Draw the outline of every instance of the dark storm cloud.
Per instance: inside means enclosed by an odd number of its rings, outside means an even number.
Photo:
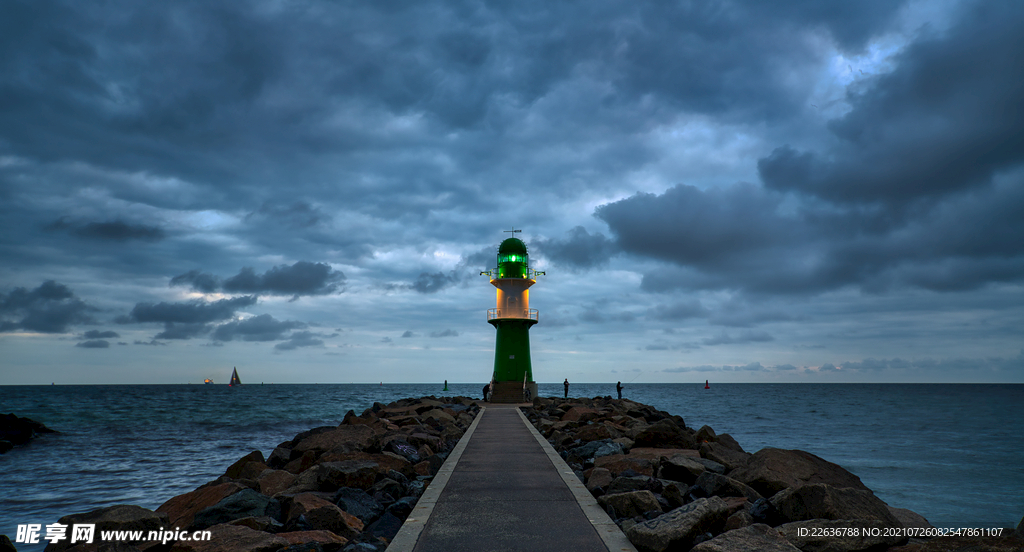
[[[210,332],[213,326],[209,324],[199,323],[185,323],[165,322],[165,329],[154,336],[153,340],[161,339],[170,340],[186,340],[204,336]]]
[[[429,294],[437,292],[445,288],[458,283],[460,279],[456,273],[454,271],[447,273],[443,272],[429,273],[420,273],[416,280],[411,284],[411,288],[417,292]]]
[[[531,245],[535,251],[558,266],[565,266],[571,269],[588,269],[608,264],[610,256],[615,253],[614,243],[602,234],[598,233],[590,234],[583,226],[577,226],[570,230],[565,239],[540,239],[531,241]]]
[[[404,338],[410,338],[417,337],[419,336],[410,330],[407,330],[399,337]]]
[[[291,295],[295,296],[326,295],[339,290],[346,280],[344,273],[333,269],[329,264],[300,261],[290,265],[279,265],[259,274],[251,267],[243,267],[238,274],[223,280],[213,274],[205,273],[195,270],[173,277],[170,281],[170,286],[188,286],[197,291],[208,293],[221,289],[228,292],[270,295]]]
[[[279,321],[269,314],[264,314],[238,321],[229,322],[218,326],[212,335],[213,339],[221,341],[230,341],[236,338],[246,341],[272,341],[282,339],[285,333],[294,329],[299,329],[308,327],[306,323],[295,321]]]
[[[98,339],[118,338],[120,336],[117,332],[109,331],[89,330],[84,333],[82,337],[89,340]]]
[[[307,228],[332,221],[332,217],[316,207],[305,201],[299,201],[286,205],[281,205],[267,201],[257,210],[246,215],[245,220],[250,221],[262,219],[275,220],[292,228]]]
[[[852,87],[846,97],[853,110],[828,124],[837,141],[830,149],[820,152],[799,151],[789,146],[781,147],[759,162],[758,169],[766,185],[774,189],[795,191],[839,203],[876,203],[900,205],[922,198],[935,198],[965,190],[988,187],[997,172],[1024,163],[1024,85],[1016,76],[1024,72],[1024,35],[1020,31],[1024,6],[1016,2],[968,3],[956,25],[947,34],[919,39],[895,57],[896,71],[881,76],[861,89]]]
[[[201,324],[231,319],[238,310],[257,304],[257,297],[253,295],[237,297],[210,302],[199,299],[185,302],[171,303],[164,302],[156,303],[138,303],[127,316],[119,319],[118,323],[131,323],[159,322],[182,325]]]
[[[74,295],[70,288],[51,279],[31,290],[18,286],[8,293],[0,293],[0,332],[19,330],[44,333],[63,333],[68,331],[72,325],[94,323],[95,321],[89,313],[97,311],[95,307],[90,306]]]
[[[165,238],[165,232],[159,227],[140,224],[133,224],[118,220],[102,222],[96,222],[76,223],[71,221],[68,216],[64,216],[45,226],[44,229],[50,231],[64,231],[76,236],[84,238],[105,241],[117,241],[121,242],[134,240],[154,242]]]
[[[80,342],[75,345],[76,347],[87,348],[110,348],[110,343],[105,340],[87,340],[89,341]]]

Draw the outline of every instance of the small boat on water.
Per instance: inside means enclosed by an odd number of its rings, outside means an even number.
[[[206,378],[203,383],[209,385],[214,384],[214,382],[212,379],[208,378]]]
[[[242,385],[237,372],[237,368],[233,368],[233,372],[228,386],[238,386]]]

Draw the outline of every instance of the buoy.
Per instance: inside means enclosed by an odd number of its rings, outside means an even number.
[[[447,380],[444,380],[444,386],[443,391],[448,391],[448,384]]]
[[[709,380],[706,380],[705,389],[710,389],[709,384]]]

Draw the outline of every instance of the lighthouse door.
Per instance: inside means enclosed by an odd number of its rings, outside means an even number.
[[[519,295],[515,294],[509,294],[507,297],[506,312],[505,317],[520,317]]]

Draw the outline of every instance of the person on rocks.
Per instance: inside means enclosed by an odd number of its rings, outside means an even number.
[[[491,387],[490,382],[483,387],[483,399],[486,403],[488,400],[488,396],[490,392]]]
[[[617,392],[618,396],[618,399],[622,400],[622,391],[623,387],[621,383],[621,381],[618,381],[616,387]]]
[[[564,398],[568,398],[569,383],[567,379],[567,377],[564,382]]]

